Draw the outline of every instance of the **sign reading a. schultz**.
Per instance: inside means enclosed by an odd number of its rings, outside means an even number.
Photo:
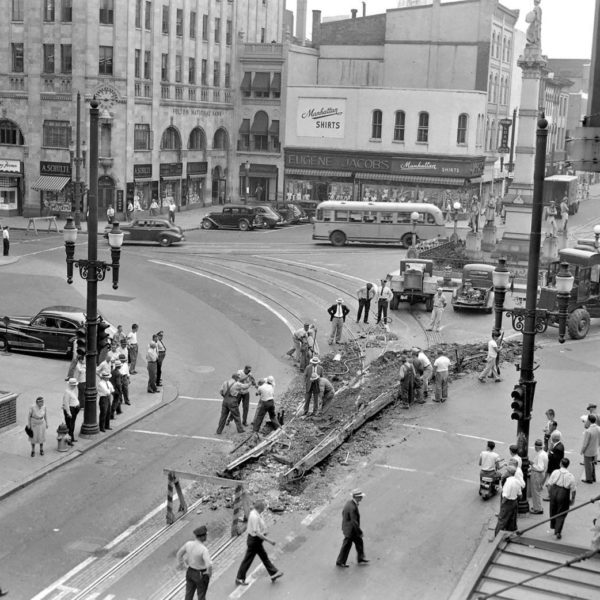
[[[40,175],[52,176],[67,177],[71,177],[71,163],[62,163],[54,162],[40,161]]]
[[[133,175],[134,179],[152,179],[152,163],[147,164],[133,164]]]

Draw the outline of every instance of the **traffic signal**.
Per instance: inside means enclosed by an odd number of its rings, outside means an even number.
[[[87,343],[87,332],[85,326],[82,326],[77,329],[76,336],[76,355],[86,355]]]
[[[526,416],[527,401],[526,394],[526,390],[525,386],[521,384],[516,384],[511,394],[512,399],[511,406],[512,410],[511,419],[516,420],[523,420]]]
[[[104,348],[110,346],[110,336],[109,331],[110,325],[99,318],[98,320],[97,337],[97,351],[98,357],[100,357]]]

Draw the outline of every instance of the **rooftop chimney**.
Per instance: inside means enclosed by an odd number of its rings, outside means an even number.
[[[307,0],[297,0],[297,4],[296,35],[301,45],[304,45],[306,40],[306,32],[307,10]]]
[[[362,16],[365,17],[366,15],[366,3],[364,0],[362,3]]]
[[[320,46],[321,30],[321,10],[312,10],[312,43],[315,48],[317,48]]]
[[[356,9],[351,9],[352,19],[356,19],[358,10]]]

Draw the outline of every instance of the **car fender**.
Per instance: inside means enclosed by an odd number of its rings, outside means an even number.
[[[19,348],[35,351],[41,351],[45,350],[45,345],[42,339],[25,333],[14,327],[0,327],[0,339],[8,338],[10,346],[12,344]]]
[[[221,227],[221,226],[214,218],[209,215],[205,215],[203,218],[203,220],[207,220],[211,222],[215,227]]]

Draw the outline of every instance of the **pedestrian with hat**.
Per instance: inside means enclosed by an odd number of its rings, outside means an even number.
[[[63,412],[70,439],[66,442],[71,446],[76,441],[74,431],[76,418],[80,409],[80,404],[78,394],[78,382],[76,378],[72,377],[68,381],[67,387],[63,393],[62,404]]]
[[[121,363],[120,369],[121,375],[121,399],[125,404],[130,405],[129,390],[130,376],[129,365],[127,361],[127,355],[122,352],[119,356],[119,360]]]
[[[154,341],[156,342],[158,355],[157,362],[157,370],[156,383],[157,387],[162,386],[162,365],[166,355],[166,347],[163,340],[164,335],[164,331],[160,331],[156,334],[156,338]]]
[[[101,432],[113,429],[110,427],[111,405],[111,397],[114,390],[112,383],[110,381],[111,374],[103,370],[97,382],[97,387],[99,399],[99,428]]]
[[[361,489],[355,488],[351,494],[351,499],[346,502],[342,511],[342,530],[344,537],[340,551],[336,561],[336,566],[344,568],[348,567],[347,561],[352,545],[356,548],[358,564],[363,565],[370,563],[364,554],[363,533],[360,524],[359,504],[365,496]]]
[[[387,317],[388,309],[389,305],[393,298],[393,293],[388,284],[388,280],[381,280],[381,286],[379,289],[377,296],[377,319],[376,323],[379,324],[383,316],[384,326],[387,322]]]
[[[158,356],[157,345],[155,341],[150,341],[146,354],[148,376],[147,393],[158,393],[157,384],[157,366]]]
[[[593,414],[594,415],[596,416],[596,421],[598,420],[597,409],[597,405],[594,403],[588,403],[586,409],[588,413],[581,416],[581,419],[584,424],[585,428],[589,427],[589,416]]]
[[[176,555],[178,568],[182,569],[186,567],[186,589],[185,600],[193,600],[196,592],[198,600],[205,600],[207,591],[212,573],[212,561],[208,550],[205,544],[207,537],[207,527],[203,525],[193,529],[194,539],[187,542],[179,549]]]
[[[600,430],[596,424],[596,415],[591,413],[588,417],[589,424],[586,423],[586,428],[584,433],[581,451],[583,458],[585,474],[585,479],[581,479],[584,483],[596,483],[595,464],[597,457],[598,449],[600,445]]]
[[[318,357],[313,357],[304,370],[305,386],[305,391],[304,416],[308,415],[311,399],[313,399],[313,411],[317,413],[318,407],[319,395],[320,391],[318,382],[318,378],[324,374],[324,370]],[[312,378],[314,374],[316,377]]]
[[[327,310],[330,317],[331,326],[331,330],[329,338],[329,343],[331,346],[334,342],[338,344],[342,342],[342,336],[343,328],[347,314],[349,314],[350,310],[343,302],[343,298],[337,298],[336,303],[330,306]]]
[[[117,359],[114,364],[110,380],[113,386],[114,390],[111,405],[111,419],[115,419],[116,414],[122,414],[121,406],[122,402],[122,375],[121,371],[122,363],[120,359]]]
[[[535,455],[530,461],[530,468],[529,472],[530,480],[530,484],[528,487],[528,491],[531,497],[531,507],[530,512],[533,514],[543,514],[542,498],[543,488],[547,477],[548,461],[548,454],[543,448],[543,443],[541,439],[537,439],[534,446],[535,450]]]

